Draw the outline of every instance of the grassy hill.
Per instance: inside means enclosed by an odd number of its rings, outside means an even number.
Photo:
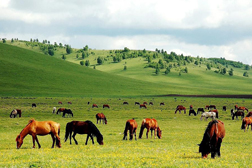
[[[1,65],[4,65],[1,71],[1,84],[0,82],[1,95],[34,96],[71,96],[84,97],[101,96],[105,97],[118,96],[128,96],[126,97],[137,96],[164,95],[171,94],[190,94],[194,95],[199,94],[252,94],[252,88],[249,86],[252,81],[251,77],[243,77],[242,75],[245,70],[241,68],[237,68],[232,66],[228,66],[227,70],[234,69],[234,75],[229,77],[228,73],[224,75],[213,72],[220,69],[221,65],[217,64],[213,64],[211,70],[206,70],[206,63],[213,63],[207,59],[203,59],[198,66],[193,63],[198,58],[190,58],[194,61],[187,63],[178,65],[173,62],[166,63],[166,67],[172,65],[172,67],[167,75],[164,73],[165,69],[160,69],[160,73],[156,74],[154,68],[145,68],[150,65],[145,57],[135,57],[124,59],[116,63],[112,60],[116,54],[116,50],[89,50],[89,56],[83,59],[81,57],[81,50],[76,49],[70,54],[66,54],[65,48],[56,48],[54,52],[54,56],[44,55],[37,45],[31,46],[19,41],[12,43],[8,42],[13,46],[6,44],[0,43],[0,57]],[[152,63],[157,63],[160,59],[164,60],[163,54],[158,54],[156,58],[152,58]],[[85,61],[89,60],[91,69],[80,65],[80,61]],[[97,64],[97,57],[102,57],[105,62],[101,65]],[[139,54],[138,51],[131,51],[130,55]],[[66,60],[60,59],[64,53]],[[183,68],[187,68],[188,73],[183,72]],[[151,55],[154,53],[148,51],[147,54]],[[126,65],[127,70],[123,70]],[[95,65],[96,70],[92,69]],[[249,75],[252,73],[248,70]]]

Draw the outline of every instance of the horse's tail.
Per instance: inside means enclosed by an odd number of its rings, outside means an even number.
[[[61,146],[60,139],[60,124],[58,122],[58,139],[56,136],[56,147],[57,145],[60,149]]]
[[[142,122],[141,127],[139,134],[139,139],[141,139],[143,134],[143,131],[145,127],[144,125],[145,123],[145,118]]]
[[[127,132],[130,126],[130,122],[128,121],[127,120],[125,127],[124,133],[124,137],[123,140],[127,139]]]
[[[216,118],[218,118],[218,112],[216,112]]]
[[[70,122],[66,124],[65,138],[65,142],[66,142],[68,138],[70,135],[70,134],[72,127],[72,122]]]

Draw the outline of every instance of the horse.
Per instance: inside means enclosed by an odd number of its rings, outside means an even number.
[[[73,111],[72,113],[71,109],[65,109],[64,108],[62,117],[65,117],[66,112],[67,113],[69,117],[69,114],[72,115],[73,118]]]
[[[140,103],[139,102],[135,102],[135,105],[140,105]]]
[[[161,105],[165,105],[164,101],[163,103],[162,101],[160,104],[161,107]]]
[[[140,104],[140,108],[145,108],[146,110],[147,106],[144,104]]]
[[[149,102],[149,105],[153,105],[153,102]]]
[[[125,101],[124,103],[123,101],[123,105],[128,105],[129,103]]]
[[[246,116],[247,117],[248,117],[252,116],[252,111],[250,112],[248,112]]]
[[[93,104],[92,107],[93,109],[94,107],[98,108],[98,105],[97,104]]]
[[[148,104],[145,100],[145,102],[142,103],[146,105]]]
[[[56,111],[56,107],[53,107],[53,109],[52,113],[55,113]]]
[[[20,118],[22,113],[20,109],[13,109],[10,114],[10,118],[15,118],[17,115],[18,114]]]
[[[102,119],[103,121],[103,125],[104,123],[107,124],[107,120],[104,114],[102,113],[97,113],[96,115],[97,123],[98,125],[98,120],[100,120],[100,124]]]
[[[70,101],[68,101],[68,104],[72,104],[72,102]]]
[[[205,112],[204,109],[204,108],[198,108],[197,111],[197,115],[199,112],[203,112],[201,113]]]
[[[194,109],[190,109],[189,112],[189,116],[192,114],[190,113],[194,114],[195,117],[197,115]]]
[[[193,109],[193,107],[194,106],[190,105],[189,109]]]
[[[212,120],[214,121],[210,121],[206,129],[201,142],[199,145],[199,153],[203,154],[202,155],[202,158],[207,158],[208,154],[211,153],[211,158],[215,158],[216,152],[219,158],[221,156],[220,151],[221,144],[223,139],[225,136],[225,129],[224,124],[222,121],[218,120]]]
[[[151,136],[152,138],[152,133],[154,129],[154,140],[156,136],[157,135],[160,140],[162,132],[160,129],[160,127],[159,127],[157,122],[156,119],[144,118],[146,119],[143,119],[141,126],[140,132],[139,135],[139,139],[143,138],[142,137],[143,132],[145,128],[147,129],[146,136],[148,140],[148,134],[151,129]]]
[[[216,106],[214,105],[207,105],[206,104],[205,109],[209,109],[208,110],[212,108],[215,109],[216,109]]]
[[[252,117],[247,117],[243,118],[242,122],[241,129],[244,129],[244,133],[246,130],[246,126],[248,130],[249,128],[249,124],[251,127],[251,132],[252,130]]]
[[[59,100],[58,104],[62,104],[61,100],[60,102]]]
[[[132,140],[133,139],[133,135],[135,135],[135,140],[137,140],[136,135],[136,130],[138,125],[137,124],[135,120],[133,119],[135,118],[128,120],[127,119],[125,127],[123,140],[127,140],[127,133],[129,129],[130,139],[128,140]]]
[[[107,104],[105,104],[104,103],[103,108],[109,108],[111,107]]]
[[[223,108],[223,111],[226,111],[226,106],[223,106],[222,110]]]
[[[234,114],[233,109],[231,109],[231,111],[232,119],[233,121],[235,116],[237,120],[239,115],[240,117],[241,115],[241,119],[245,118],[244,117],[244,112],[242,111],[236,111]]]
[[[60,112],[62,112],[66,109],[64,108],[59,108],[56,113],[57,114]]]
[[[32,103],[32,107],[36,107],[36,104],[34,103]]]
[[[216,113],[214,112],[206,112],[202,113],[200,120],[204,119],[203,118],[204,116],[206,121],[210,116],[213,120],[214,120],[216,116]]]
[[[218,110],[217,109],[213,109],[209,111],[211,112],[215,112],[216,114],[216,118],[218,118]]]
[[[41,148],[41,146],[38,140],[37,135],[43,136],[46,135],[50,134],[52,138],[53,144],[52,143],[52,148],[54,148],[55,141],[56,139],[56,146],[60,148],[61,146],[59,134],[60,134],[60,124],[53,121],[37,121],[33,119],[31,121],[30,119],[28,123],[26,126],[20,133],[17,137],[16,139],[17,145],[17,149],[18,149],[22,146],[23,142],[23,140],[28,134],[32,136],[33,142],[33,148],[35,148],[35,139],[37,143],[39,148]]]
[[[180,114],[182,109],[183,111],[184,109],[184,114],[186,114],[186,108],[183,106],[181,105],[179,105],[176,107],[175,114],[176,114],[178,110]]]
[[[245,109],[248,113],[248,109],[247,108],[243,106],[239,107],[236,105],[235,106],[235,110],[239,111],[242,110],[240,111],[245,111]]]
[[[98,129],[91,121],[87,120],[88,121],[73,121],[69,122],[66,124],[65,141],[66,142],[69,136],[70,142],[71,145],[71,136],[74,140],[76,145],[78,145],[78,143],[75,137],[77,133],[80,134],[87,134],[86,142],[85,145],[87,145],[89,137],[91,138],[93,145],[94,143],[93,136],[96,136],[97,138],[97,142],[101,145],[103,145],[103,136]],[[72,136],[72,132],[73,132],[73,136]]]

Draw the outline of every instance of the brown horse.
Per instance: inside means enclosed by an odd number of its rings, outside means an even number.
[[[59,108],[56,113],[57,114],[60,112],[62,112],[66,109],[64,108]]]
[[[62,104],[61,100],[60,102],[59,100],[58,104]]]
[[[140,108],[145,108],[146,110],[147,106],[144,104],[140,104]]]
[[[218,120],[214,120],[210,121],[206,129],[202,140],[200,144],[199,145],[199,153],[202,153],[202,158],[207,158],[208,154],[211,153],[211,158],[215,158],[216,152],[219,157],[220,157],[220,149],[222,141],[222,140],[225,136],[225,131],[224,124],[222,121]]]
[[[98,129],[91,121],[88,120],[84,122],[82,121],[75,121],[69,122],[66,124],[65,141],[66,142],[69,136],[70,140],[70,144],[72,144],[71,141],[71,137],[73,137],[74,140],[76,145],[78,145],[78,143],[75,137],[77,133],[80,134],[87,134],[86,142],[85,145],[87,145],[89,137],[91,138],[93,145],[94,143],[93,136],[96,136],[97,138],[97,142],[101,145],[103,145],[103,137],[99,130]],[[72,136],[72,132],[74,132],[73,135],[74,136]]]
[[[179,105],[176,107],[175,114],[176,114],[178,110],[180,114],[182,109],[183,111],[184,109],[184,114],[186,114],[186,107],[182,106],[183,105]]]
[[[10,118],[14,118],[13,117],[15,118],[17,115],[18,114],[20,118],[22,113],[20,109],[13,109],[11,113],[10,114]]]
[[[137,140],[136,135],[136,130],[138,125],[137,124],[135,120],[133,119],[135,118],[128,120],[127,119],[125,127],[123,140],[127,140],[127,133],[129,129],[130,139],[128,140],[132,140],[133,139],[133,135],[135,135],[135,140]]]
[[[146,105],[148,104],[145,100],[145,102],[142,103]]]
[[[98,120],[100,120],[100,124],[102,119],[103,121],[103,125],[104,123],[107,124],[107,120],[104,114],[102,113],[97,113],[96,115],[97,123],[98,125]]]
[[[239,107],[236,105],[235,106],[235,110],[240,111],[245,111],[245,109],[248,113],[248,109],[247,108],[243,106]]]
[[[240,117],[241,115],[241,119],[245,118],[244,117],[244,112],[243,111],[239,111],[233,112],[235,110],[231,109],[231,111],[232,119],[233,121],[235,116],[237,120],[239,115]]]
[[[162,132],[159,127],[157,122],[156,119],[153,119],[147,118],[142,121],[140,132],[139,135],[140,140],[142,137],[142,135],[145,128],[147,129],[146,136],[148,139],[148,134],[151,129],[151,136],[152,138],[152,133],[154,129],[154,138],[156,137],[156,133],[158,137],[160,140]]]
[[[214,105],[207,105],[206,104],[205,109],[209,109],[208,110],[212,108],[215,109],[216,109],[216,106]]]
[[[38,140],[37,135],[39,135],[43,136],[48,134],[52,134],[51,135],[53,141],[52,148],[54,148],[55,141],[56,139],[56,145],[60,148],[61,146],[59,134],[60,134],[60,124],[53,121],[37,121],[33,119],[32,119],[20,133],[17,137],[16,139],[17,145],[17,149],[18,149],[22,146],[23,142],[23,140],[28,134],[32,136],[33,142],[33,148],[35,148],[35,139],[37,143],[39,148],[41,148],[41,146]]]
[[[72,102],[70,101],[68,101],[68,104],[72,104]]]
[[[92,107],[93,109],[94,107],[98,108],[98,105],[97,104],[93,104]]]
[[[246,126],[248,130],[249,128],[249,124],[251,127],[251,132],[252,130],[252,117],[245,117],[244,119],[243,117],[242,126],[241,124],[241,129],[244,129],[244,133],[246,130]]]
[[[211,112],[215,112],[216,114],[216,118],[218,118],[218,110],[217,109],[213,109],[209,111]]]
[[[111,107],[107,104],[105,104],[104,103],[103,108],[109,108]]]
[[[252,116],[252,111],[250,112],[248,112],[246,116],[247,117],[248,117]]]

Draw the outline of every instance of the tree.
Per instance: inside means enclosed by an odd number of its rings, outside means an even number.
[[[221,74],[225,75],[226,73],[226,68],[222,68],[224,69],[221,69]]]
[[[97,62],[100,66],[103,62],[103,59],[99,56],[97,59]]]
[[[3,43],[6,43],[6,39],[4,38],[2,39]]]
[[[231,68],[232,69],[228,72],[230,76],[233,76],[233,69]]]
[[[250,66],[249,65],[245,65],[245,70],[250,70]]]
[[[66,45],[66,53],[68,54],[72,53],[72,49],[70,45]]]
[[[80,61],[80,65],[84,66],[82,65],[84,65],[84,61]]]
[[[88,51],[89,48],[87,44],[83,49],[84,51]]]
[[[193,63],[196,65],[198,65],[199,64],[197,60]]]
[[[63,53],[62,58],[63,59],[64,59],[65,61],[66,57]]]
[[[184,70],[186,74],[187,72],[188,74],[188,70],[186,66]]]
[[[170,73],[170,68],[168,66],[165,71],[165,75],[166,74]]]
[[[149,64],[150,62],[151,64],[151,60],[152,62],[150,55],[147,59]]]
[[[210,70],[211,70],[211,66],[208,62],[207,64],[207,69]]]
[[[130,49],[126,47],[125,46],[123,51],[125,52],[129,52],[130,50]]]
[[[244,78],[245,77],[249,77],[248,72],[247,71],[243,73]]]
[[[55,55],[54,54],[54,50],[52,49],[48,49],[48,54],[51,56]]]
[[[86,60],[85,62],[85,66],[89,66],[90,64],[89,60]]]
[[[127,70],[127,66],[125,64],[124,69],[125,70]]]
[[[13,37],[11,40],[11,43],[15,42],[14,41]]]

